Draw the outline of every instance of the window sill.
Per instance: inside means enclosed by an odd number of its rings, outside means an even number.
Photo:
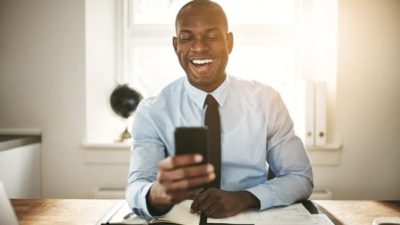
[[[84,149],[83,152],[84,162],[90,164],[118,164],[129,165],[131,142],[124,142],[120,143],[110,142],[100,142],[84,141],[82,145]]]
[[[110,142],[89,142],[85,141],[82,145],[84,149],[84,162],[91,164],[129,164],[131,142],[116,143]],[[341,144],[329,144],[322,146],[307,146],[306,148],[311,160],[313,166],[335,166],[339,165],[342,146]]]
[[[88,141],[84,141],[82,145],[85,149],[92,150],[109,150],[122,149],[129,150],[132,144],[132,142],[109,142],[105,141],[101,142]]]

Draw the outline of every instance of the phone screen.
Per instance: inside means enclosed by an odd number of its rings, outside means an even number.
[[[201,154],[203,157],[203,163],[208,161],[207,156],[208,143],[207,136],[208,131],[206,127],[178,127],[175,131],[175,155],[188,154]]]

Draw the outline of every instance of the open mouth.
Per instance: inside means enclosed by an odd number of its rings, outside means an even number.
[[[209,64],[213,62],[213,59],[194,59],[190,61],[192,62],[192,63],[197,66],[198,65],[202,65]]]
[[[190,60],[191,63],[197,71],[202,72],[208,71],[211,67],[211,66],[214,61],[213,59],[194,59]]]

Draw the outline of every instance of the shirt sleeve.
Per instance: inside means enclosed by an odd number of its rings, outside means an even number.
[[[128,204],[135,214],[143,218],[149,219],[154,218],[147,209],[146,196],[152,184],[156,179],[159,161],[165,158],[165,146],[158,136],[156,128],[152,122],[151,117],[151,113],[148,109],[145,104],[140,104],[136,113],[132,130],[133,134],[133,145],[131,150],[129,174],[128,177],[128,182],[125,193]]]
[[[267,105],[269,110],[267,118],[268,127],[267,144],[267,162],[277,178],[269,180],[264,183],[248,189],[246,189],[260,200],[260,210],[276,206],[285,205],[289,205],[300,200],[307,199],[310,195],[313,189],[313,177],[311,164],[308,155],[300,138],[294,134],[293,123],[285,106],[279,94],[276,92],[273,98]]]

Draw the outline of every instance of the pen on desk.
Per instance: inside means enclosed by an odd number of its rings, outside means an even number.
[[[134,213],[132,212],[130,213],[129,213],[125,216],[122,218],[125,220],[129,219],[130,217],[134,215]]]

